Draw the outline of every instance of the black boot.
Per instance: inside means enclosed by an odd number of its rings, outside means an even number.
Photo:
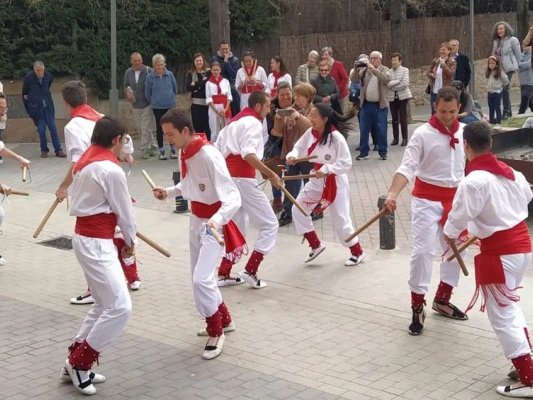
[[[397,145],[398,145],[399,141],[399,138],[398,137],[394,137],[394,138],[390,145],[392,146]]]

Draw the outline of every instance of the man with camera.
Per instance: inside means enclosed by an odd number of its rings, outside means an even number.
[[[377,133],[377,142],[379,155],[381,160],[387,160],[387,125],[388,103],[388,83],[392,78],[389,69],[382,64],[382,54],[377,51],[373,51],[370,55],[370,60],[365,66],[364,62],[356,66],[356,70],[358,70],[362,85],[360,95],[360,101],[362,105],[360,112],[360,153],[355,160],[365,160],[369,159],[369,134],[372,129],[375,129]]]

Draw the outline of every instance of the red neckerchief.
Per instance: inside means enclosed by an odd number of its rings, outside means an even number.
[[[271,92],[272,97],[276,97],[277,93],[278,82],[279,78],[280,78],[286,74],[282,74],[279,72],[274,71],[272,72],[274,79],[274,83]]]
[[[261,122],[263,122],[263,118],[253,109],[249,107],[247,107],[242,110],[235,116],[231,119],[229,123],[231,123],[237,121],[242,118],[248,116],[252,116],[256,118]]]
[[[249,69],[245,66],[244,67],[245,72],[248,77],[253,77],[257,69],[257,64],[251,66],[253,67]]]
[[[311,154],[319,143],[322,137],[322,135],[315,130],[313,129],[311,129],[311,133],[315,139],[315,140],[308,149],[308,155],[312,155]]]
[[[78,172],[91,163],[105,160],[113,162],[120,166],[117,156],[113,154],[109,148],[105,148],[101,146],[93,144],[84,152],[80,158],[75,164],[73,170],[73,174]]]
[[[97,121],[103,117],[103,114],[98,113],[97,111],[87,104],[84,104],[74,108],[70,111],[71,118],[78,117],[79,117],[92,121],[96,122]]]
[[[442,124],[435,114],[429,119],[428,123],[429,123],[432,127],[436,129],[441,133],[449,137],[450,139],[450,145],[455,151],[455,144],[459,143],[459,141],[454,135],[459,129],[460,125],[458,119],[455,119],[450,129],[449,130],[445,127]]]
[[[222,82],[223,78],[220,74],[218,79],[211,75],[210,79],[209,77],[209,82],[216,84],[217,88],[217,94],[222,94],[222,90],[220,84]]]
[[[197,154],[204,145],[211,143],[207,139],[205,133],[196,133],[195,138],[192,142],[188,144],[186,148],[182,150],[181,155],[181,168],[182,178],[185,178],[187,173],[187,167],[185,161],[190,158]]]
[[[493,153],[486,153],[476,157],[472,160],[467,163],[465,170],[466,175],[473,171],[478,170],[483,170],[491,173],[495,175],[498,175],[510,180],[515,180],[515,176],[513,171],[508,165],[503,162],[498,160]]]

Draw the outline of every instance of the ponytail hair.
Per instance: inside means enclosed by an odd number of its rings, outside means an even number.
[[[316,108],[320,116],[327,119],[325,125],[324,130],[320,144],[327,144],[328,138],[329,136],[331,144],[333,127],[332,114],[332,109],[329,105],[322,103],[318,103],[312,106]]]

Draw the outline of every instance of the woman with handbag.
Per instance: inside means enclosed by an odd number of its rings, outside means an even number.
[[[430,80],[427,91],[429,91],[430,97],[431,114],[435,114],[434,105],[438,91],[443,87],[451,85],[455,76],[457,64],[454,58],[450,56],[451,52],[451,47],[448,42],[442,42],[439,48],[439,56],[433,60],[430,70],[427,72],[427,76]]]
[[[206,93],[205,88],[207,81],[210,77],[211,73],[204,55],[201,53],[196,53],[193,57],[191,70],[186,75],[186,90],[191,93],[192,104],[191,107],[191,116],[193,125],[195,132],[201,132],[205,133],[208,140],[210,140],[211,136],[208,120],[208,107],[206,103]]]
[[[389,92],[388,96],[392,120],[393,138],[391,145],[397,145],[399,142],[399,129],[401,126],[402,139],[401,146],[406,146],[408,139],[407,104],[412,95],[410,89],[410,73],[408,68],[402,66],[402,57],[400,53],[393,53],[391,57],[391,63],[392,67],[390,72],[393,79],[388,84]]]

